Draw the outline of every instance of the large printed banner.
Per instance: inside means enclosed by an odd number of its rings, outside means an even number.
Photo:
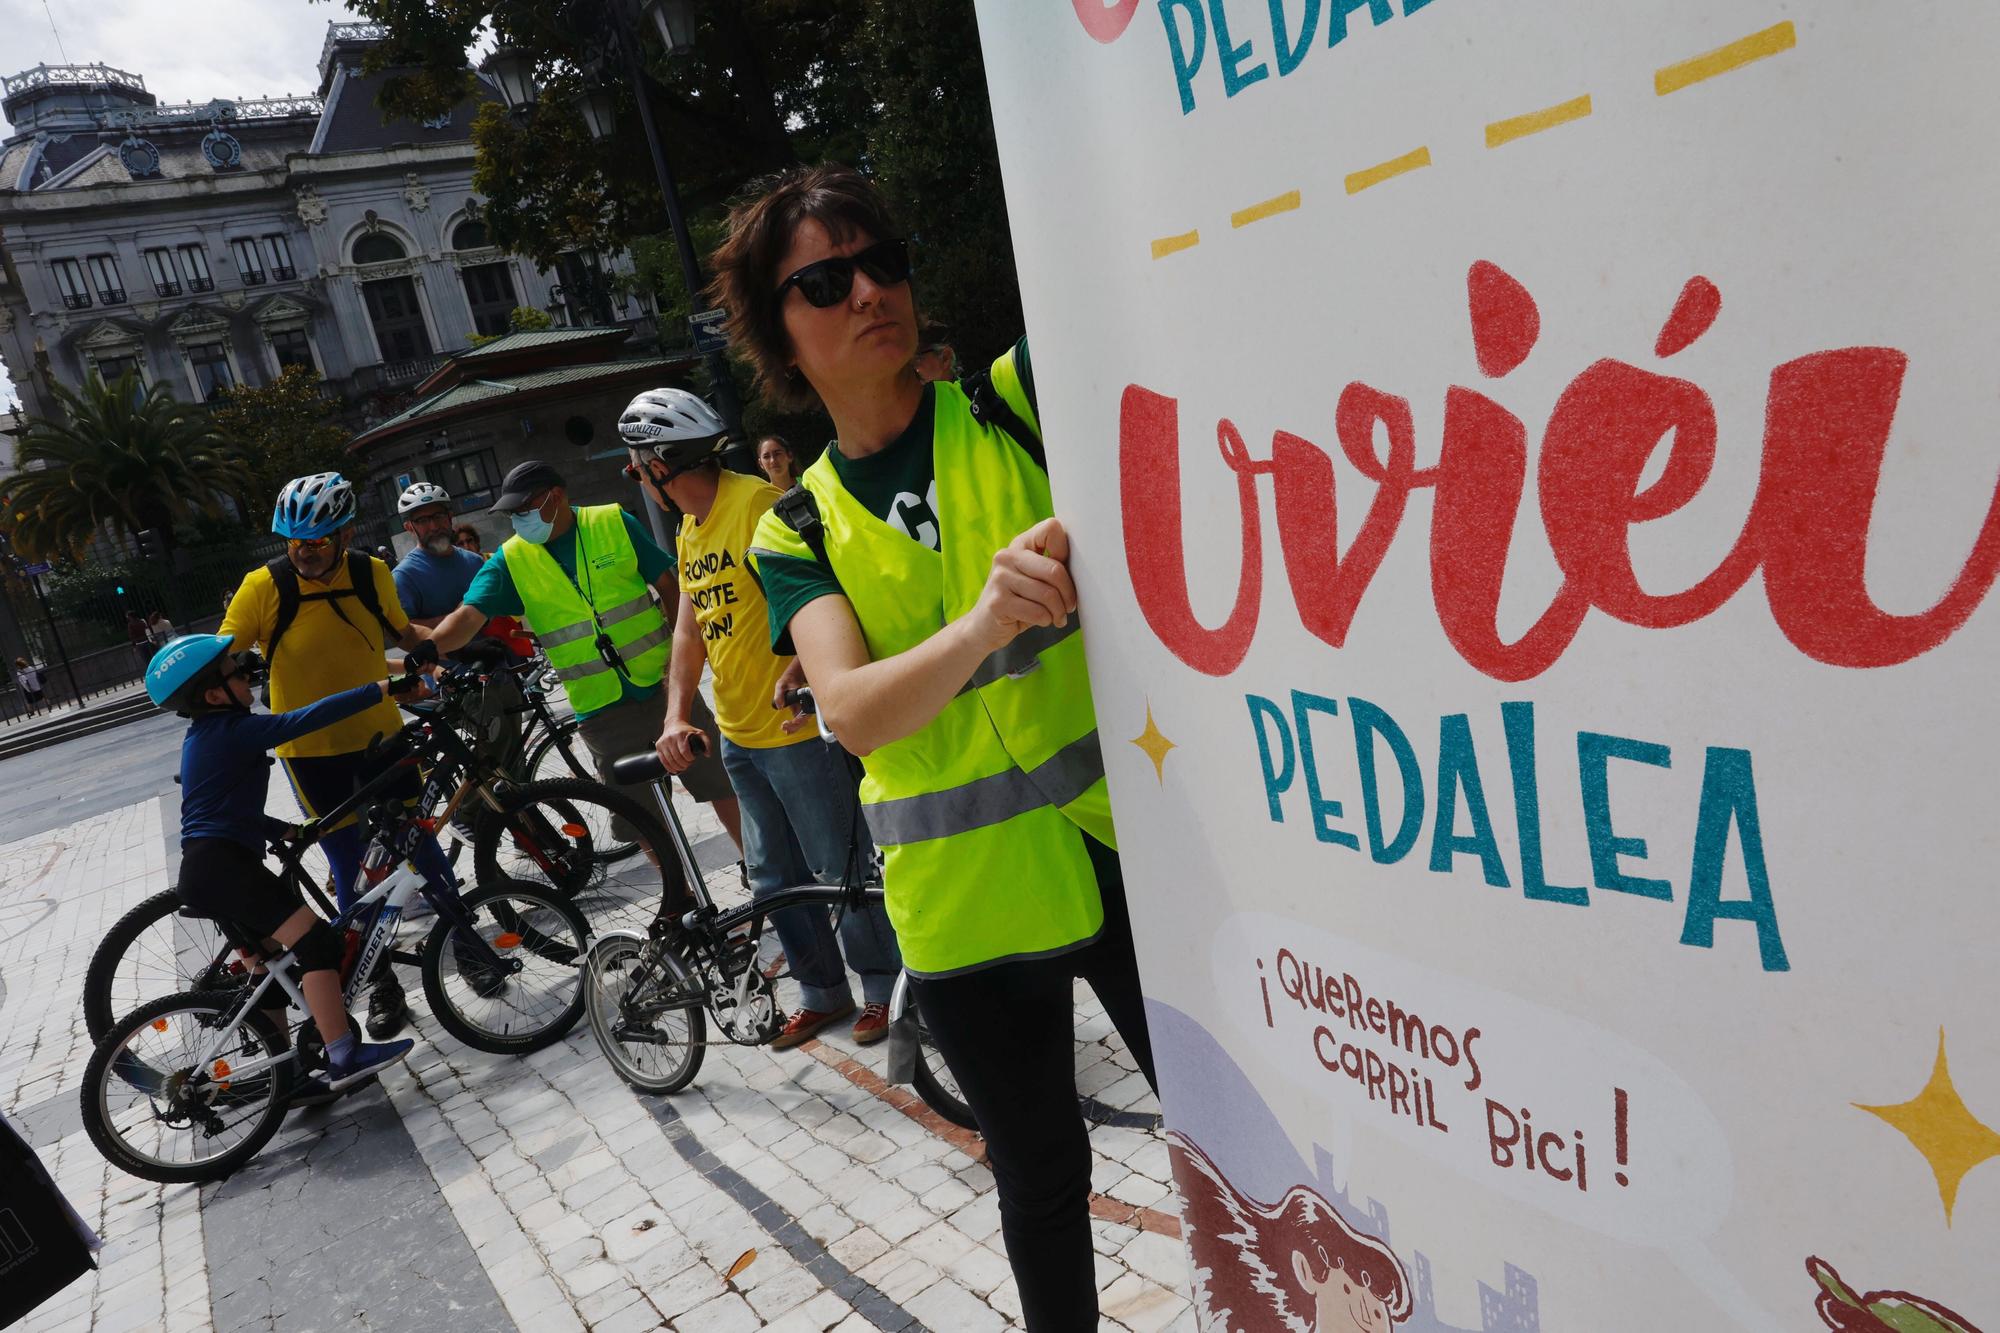
[[[2000,859],[1993,753],[2000,738],[2000,219],[2000,4],[1828,0],[980,0],[980,19],[1058,509],[1069,526],[1201,1318],[1207,1330],[1428,1331],[2000,1330]]]

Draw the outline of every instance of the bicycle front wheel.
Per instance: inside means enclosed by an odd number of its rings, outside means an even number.
[[[679,912],[690,901],[679,857],[656,819],[632,796],[595,781],[560,779],[519,784],[506,791],[499,809],[482,816],[475,832],[475,869],[481,884],[509,878],[545,884],[571,899],[594,936],[622,929],[643,934],[667,901]],[[595,828],[610,826],[617,819],[640,853],[610,867],[595,855]]]
[[[113,923],[91,957],[83,980],[83,1006],[86,1028],[93,1043],[101,1041],[118,1017],[145,1002],[182,992],[221,990],[245,974],[217,924],[209,920],[179,917],[183,901],[177,891],[169,889],[146,898]]]
[[[502,880],[472,892],[461,901],[471,920],[471,930],[486,947],[477,947],[462,928],[442,919],[428,938],[423,952],[422,979],[430,1010],[448,1034],[474,1049],[501,1054],[525,1054],[550,1046],[572,1030],[584,1009],[583,976],[587,931],[584,921],[567,901],[538,884]],[[500,961],[497,970],[487,950]]]
[[[603,1054],[626,1083],[647,1093],[668,1094],[686,1088],[698,1072],[706,1052],[706,1022],[699,990],[690,984],[690,972],[670,947],[624,932],[598,938],[590,950],[585,986],[591,1029]]]
[[[210,1062],[196,1064],[215,1034],[230,1023],[241,996],[235,993],[187,993],[159,998],[132,1011],[113,1024],[87,1063],[81,1093],[82,1120],[92,1142],[111,1164],[139,1178],[159,1183],[193,1183],[223,1180],[259,1152],[281,1125],[291,1094],[292,1072],[289,1060],[247,1077],[232,1076],[232,1069],[282,1054],[285,1040],[258,1014],[246,1015],[231,1034],[225,1051]]]

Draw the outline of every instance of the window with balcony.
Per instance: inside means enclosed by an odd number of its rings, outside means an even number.
[[[279,371],[295,365],[311,370],[316,370],[309,341],[303,327],[272,330],[268,336]]]
[[[205,401],[210,401],[234,385],[234,377],[231,371],[226,349],[221,342],[190,345],[185,349],[191,368],[197,393]]]
[[[184,245],[177,248],[180,270],[188,290],[192,292],[208,292],[213,290],[214,284],[204,249],[198,245]]]
[[[122,279],[115,256],[109,254],[91,255],[87,260],[88,269],[100,300],[106,305],[121,304],[127,299],[122,283]]]
[[[179,296],[182,290],[180,279],[175,267],[172,252],[164,248],[147,249],[144,253],[149,275],[160,297]]]
[[[240,281],[245,285],[262,285],[266,279],[256,241],[250,238],[237,238],[230,241]]]
[[[261,239],[269,265],[272,278],[277,281],[289,281],[297,277],[287,239],[283,234],[268,234]]]
[[[87,308],[93,303],[80,265],[75,259],[55,259],[50,265],[65,308],[72,310]]]
[[[518,305],[510,263],[497,262],[466,267],[460,271],[476,333],[488,336],[499,336],[509,332],[511,312]]]

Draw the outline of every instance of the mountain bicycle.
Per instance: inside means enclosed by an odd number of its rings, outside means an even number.
[[[361,810],[402,780],[412,764],[427,773],[417,815],[441,830],[458,811],[470,811],[477,882],[538,878],[579,903],[586,921],[617,906],[602,885],[607,869],[591,827],[609,827],[614,817],[635,816],[639,822],[629,845],[654,857],[665,839],[636,802],[593,781],[566,779],[555,789],[513,782],[480,744],[481,721],[475,713],[492,676],[476,663],[454,663],[437,676],[438,699],[411,707],[412,721],[398,734],[371,749],[392,762],[340,807],[343,812]],[[184,915],[177,890],[153,894],[115,921],[94,951],[85,973],[82,998],[86,1027],[93,1041],[101,1040],[117,1016],[143,1001],[179,991],[209,991],[241,983],[248,970],[216,924]],[[659,884],[644,888],[651,864],[641,860],[619,878],[617,891],[627,897],[658,895]],[[315,874],[299,873],[300,890],[325,918],[334,915]]]
[[[611,930],[595,938],[587,959],[585,994],[591,1029],[604,1055],[625,1082],[642,1091],[665,1094],[682,1090],[696,1078],[706,1053],[710,1017],[727,1044],[762,1046],[776,1037],[787,1020],[775,992],[776,979],[758,965],[760,940],[771,913],[793,907],[854,912],[884,900],[878,867],[857,865],[859,805],[856,795],[857,836],[851,839],[847,882],[839,886],[812,884],[791,887],[725,910],[712,899],[667,792],[664,767],[656,753],[644,752],[620,758],[611,767],[618,783],[649,783],[679,863],[645,928]],[[972,1113],[909,1000],[907,973],[899,976],[890,1005],[889,1080],[910,1084],[927,1106],[955,1125],[977,1128]],[[790,695],[793,703],[811,708],[809,689]]]
[[[260,1003],[276,985],[301,1015],[307,1008],[289,950],[273,951],[230,921],[216,925],[238,957],[258,960],[232,990],[184,992],[153,999],[115,1021],[88,1059],[80,1096],[84,1128],[106,1160],[133,1175],[163,1184],[222,1180],[254,1156],[280,1127],[296,1081],[324,1071],[326,1052],[310,1019],[283,1030]],[[411,860],[433,821],[390,802],[378,807],[361,874],[366,891],[330,924],[360,931],[360,948],[343,985],[343,1002],[350,1007],[397,961],[419,965],[431,1012],[446,1031],[469,1047],[494,1053],[527,1054],[561,1040],[583,1013],[582,966],[587,940],[585,925],[568,901],[538,885],[510,882],[485,885],[462,897],[433,888]],[[287,878],[311,887],[301,863],[307,847],[368,797],[365,791],[272,845]],[[397,949],[407,910],[422,898],[438,917],[416,954]]]

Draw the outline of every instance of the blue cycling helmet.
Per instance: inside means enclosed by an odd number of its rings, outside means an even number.
[[[288,538],[309,540],[325,537],[352,521],[358,511],[351,484],[337,472],[326,472],[293,479],[285,484],[277,498],[272,523],[272,532]]]
[[[158,706],[187,716],[193,704],[196,688],[230,649],[234,636],[210,634],[195,634],[175,637],[155,653],[145,673],[144,684],[149,698]]]

